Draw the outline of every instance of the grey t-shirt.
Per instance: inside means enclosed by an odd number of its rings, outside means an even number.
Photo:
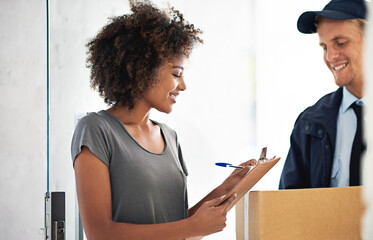
[[[187,171],[183,160],[180,146],[177,140],[176,132],[164,124],[152,121],[160,127],[163,138],[165,142],[165,149],[161,154],[153,153],[145,149],[130,135],[121,121],[111,114],[103,110],[97,113],[90,113],[81,119],[77,124],[72,141],[71,150],[72,158],[74,163],[76,157],[81,151],[82,146],[88,147],[93,154],[106,164],[109,170],[111,187],[112,201],[112,209],[113,221],[140,224],[151,224],[175,221],[183,219],[188,216],[188,207],[186,181]]]

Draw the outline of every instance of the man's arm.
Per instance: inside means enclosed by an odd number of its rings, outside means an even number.
[[[279,189],[309,188],[310,186],[309,181],[307,181],[309,175],[304,163],[308,155],[307,136],[303,133],[304,123],[298,119],[295,124],[290,140],[291,144],[285,163],[283,169],[280,180]]]

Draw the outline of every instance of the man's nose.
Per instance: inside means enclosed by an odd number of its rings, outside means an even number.
[[[326,51],[325,56],[327,61],[332,62],[337,59],[338,59],[339,55],[339,51],[335,48],[333,47],[329,47]]]

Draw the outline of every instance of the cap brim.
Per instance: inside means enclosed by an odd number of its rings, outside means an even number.
[[[300,32],[305,33],[316,33],[317,31],[315,24],[315,19],[316,15],[319,15],[330,19],[341,20],[353,19],[357,17],[352,15],[351,15],[341,12],[333,10],[325,10],[321,11],[312,11],[304,12],[299,18],[297,23],[297,27]]]

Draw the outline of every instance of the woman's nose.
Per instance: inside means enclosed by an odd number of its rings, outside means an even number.
[[[185,91],[187,87],[186,86],[184,79],[184,77],[180,77],[179,79],[178,88],[180,91]]]

